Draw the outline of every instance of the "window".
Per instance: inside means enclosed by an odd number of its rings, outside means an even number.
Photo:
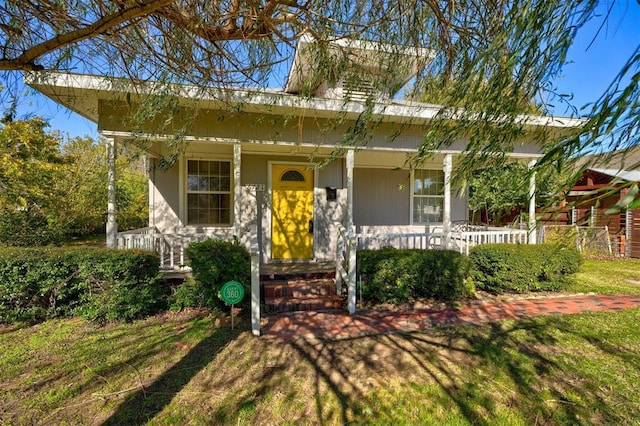
[[[281,177],[281,181],[295,181],[304,182],[305,180],[304,176],[298,171],[294,170],[287,170]]]
[[[231,221],[231,161],[213,161],[187,160],[187,224],[229,225]]]
[[[444,172],[440,170],[415,170],[413,180],[413,223],[425,224],[427,223],[442,222],[442,214],[444,194]]]

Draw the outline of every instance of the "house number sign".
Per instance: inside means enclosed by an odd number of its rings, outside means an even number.
[[[223,301],[228,304],[233,305],[239,303],[244,297],[244,290],[243,285],[236,281],[230,281],[224,284],[220,292],[220,296]]]

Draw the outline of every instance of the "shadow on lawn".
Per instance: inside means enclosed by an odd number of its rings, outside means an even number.
[[[300,338],[289,345],[315,369],[315,404],[319,423],[375,422],[385,424],[419,422],[438,412],[441,421],[463,418],[475,425],[490,425],[498,422],[537,424],[569,424],[613,422],[621,420],[614,405],[605,399],[597,384],[571,372],[564,372],[555,355],[564,349],[558,347],[557,332],[588,341],[608,355],[621,356],[619,348],[593,341],[593,336],[582,335],[559,317],[548,317],[543,322],[523,320],[511,324],[497,323],[474,327],[452,327],[437,329],[429,333],[392,334],[334,342],[315,342]],[[326,406],[321,389],[326,389],[338,399],[340,406],[339,415]],[[455,413],[450,417],[442,411]]]
[[[203,339],[196,345],[181,359],[170,368],[159,376],[151,385],[142,387],[139,391],[135,392],[119,405],[115,413],[102,424],[105,425],[133,425],[144,424],[152,419],[164,409],[171,401],[191,380],[195,376],[214,360],[220,351],[243,331],[247,327],[241,323],[233,332],[230,327],[222,327],[214,329],[211,334]]]
[[[485,425],[501,423],[550,424],[614,423],[622,421],[610,396],[616,389],[601,390],[596,378],[589,379],[580,368],[565,370],[572,362],[570,349],[563,347],[563,342],[572,341],[571,348],[593,348],[593,356],[611,356],[638,361],[636,354],[609,343],[592,330],[586,330],[561,317],[547,317],[543,319],[432,329],[426,333],[392,334],[325,342],[302,338],[286,343],[266,338],[256,339],[247,332],[248,323],[233,332],[228,328],[215,329],[180,360],[151,384],[127,398],[104,424],[142,424],[156,417],[189,383],[189,400],[184,402],[184,411],[176,422],[192,421],[213,424],[242,424],[307,423],[322,424],[371,423],[382,424],[467,421],[472,424]]]

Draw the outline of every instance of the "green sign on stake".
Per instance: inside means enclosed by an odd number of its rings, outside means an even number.
[[[234,327],[234,305],[242,301],[244,297],[244,288],[240,282],[234,281],[229,281],[223,285],[220,291],[219,296],[224,302],[231,305],[231,311],[232,331]]]

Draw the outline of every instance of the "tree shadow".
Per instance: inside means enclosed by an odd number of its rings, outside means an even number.
[[[241,333],[248,328],[248,324],[242,323],[232,331],[230,327],[220,327],[213,330],[211,334],[203,339],[188,352],[185,356],[163,373],[149,386],[141,385],[140,389],[126,398],[118,407],[114,414],[105,421],[102,425],[130,425],[144,424],[152,419],[166,407],[177,394],[201,371],[217,357],[220,352]]]
[[[327,341],[301,336],[286,342],[269,338],[255,338],[248,331],[248,323],[243,323],[233,332],[228,328],[216,328],[152,383],[129,395],[103,424],[142,424],[152,420],[221,424],[317,423],[322,424],[370,423],[383,424],[419,422],[436,412],[449,411],[452,419],[482,425],[505,423],[552,424],[613,423],[622,421],[611,398],[597,389],[599,381],[583,376],[581,369],[564,371],[573,354],[561,344],[567,339],[591,346],[601,355],[614,356],[636,369],[640,363],[636,352],[622,350],[614,343],[562,317],[545,317],[544,319],[508,321],[480,325],[433,328],[413,333],[382,334],[357,338]],[[173,399],[181,392],[188,402],[182,409]],[[173,408],[161,413],[170,403]]]
[[[407,421],[398,411],[397,399],[381,400],[378,394],[382,389],[385,395],[389,390],[387,378],[406,378],[403,389],[433,384],[439,390],[433,399],[412,401],[416,410],[430,412],[426,405],[451,407],[472,424],[485,425],[496,424],[505,414],[505,410],[526,423],[551,424],[618,421],[620,417],[608,399],[583,378],[565,370],[565,361],[558,362],[558,332],[589,342],[605,353],[628,361],[629,355],[621,354],[619,348],[591,336],[584,335],[560,317],[554,317],[542,322],[530,320],[486,324],[481,326],[447,327],[422,333],[387,334],[339,341],[319,341],[301,337],[288,344],[314,369],[316,415],[320,424],[337,421],[344,424],[355,419],[377,421],[399,417]],[[321,390],[326,388],[339,402],[339,413],[333,412]],[[478,376],[466,381],[470,377],[465,370],[478,371]],[[637,365],[638,357],[633,355],[633,365]]]

